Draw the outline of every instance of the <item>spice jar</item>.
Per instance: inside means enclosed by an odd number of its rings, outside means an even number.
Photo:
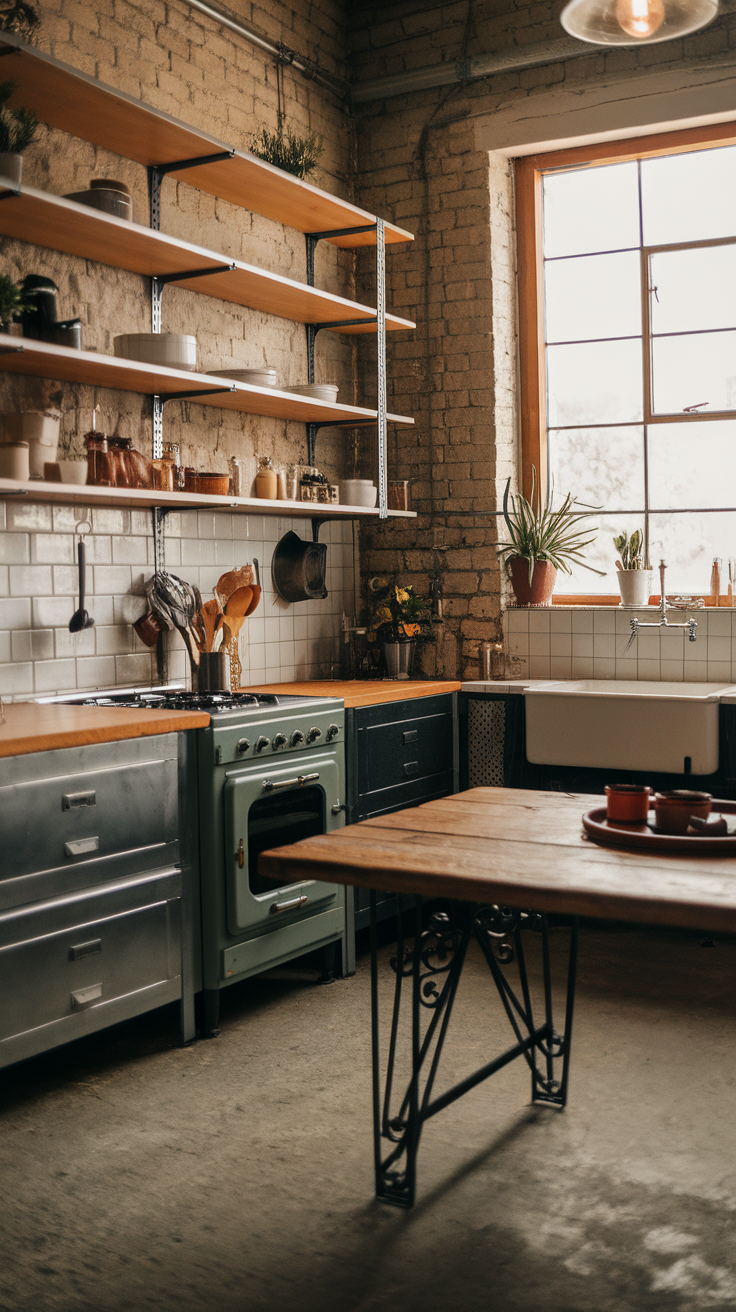
[[[242,461],[235,457],[231,457],[228,462],[230,471],[230,494],[235,497],[239,497],[243,496],[243,486]]]
[[[175,467],[171,461],[164,458],[151,460],[152,486],[155,490],[164,491],[175,491],[175,486],[174,477]]]
[[[163,443],[162,450],[162,458],[171,462],[173,468],[174,490],[179,491],[184,490],[184,471],[181,465],[180,448],[179,444],[175,443]]]
[[[88,466],[87,483],[91,485],[104,486],[112,486],[112,464],[106,435],[96,430],[92,430],[84,436],[84,441],[87,452],[87,460]]]
[[[256,496],[262,499],[276,499],[278,487],[277,475],[270,456],[259,457],[259,467],[255,482]]]

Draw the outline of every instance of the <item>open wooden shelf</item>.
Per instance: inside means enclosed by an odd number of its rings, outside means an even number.
[[[231,145],[177,120],[24,43],[11,33],[2,33],[3,77],[16,83],[11,105],[24,105],[32,109],[43,122],[147,166],[160,166],[232,149]],[[292,176],[238,149],[232,158],[175,172],[171,175],[230,202],[280,222],[304,233],[318,233],[375,224],[375,215]],[[349,248],[376,245],[375,230],[330,238],[334,245]],[[412,241],[412,234],[388,222],[385,226],[386,244]]]
[[[376,421],[376,410],[318,401],[277,389],[256,387],[245,383],[230,383],[225,378],[149,365],[111,356],[0,334],[0,370],[37,377],[161,396],[164,400],[186,391],[189,402],[252,414],[307,423],[351,425]],[[410,417],[387,415],[388,422],[413,427],[414,420]],[[212,393],[210,389],[228,387],[233,390]]]
[[[30,501],[96,507],[109,507],[142,509],[160,507],[171,510],[192,509],[226,510],[232,512],[305,518],[376,519],[379,515],[378,509],[346,505],[324,504],[308,502],[267,500],[256,498],[236,498],[183,492],[171,493],[149,490],[123,489],[39,481],[20,482],[15,480],[0,479],[0,499],[18,498]],[[388,510],[390,518],[416,518],[416,512]]]
[[[376,310],[252,266],[128,221],[122,220],[75,202],[25,186],[19,196],[6,196],[0,205],[0,234],[151,277],[173,275],[232,263],[234,269],[190,279],[172,279],[175,285],[302,323],[337,324],[336,331],[352,334],[376,333]],[[387,313],[386,330],[414,329],[415,323]],[[361,320],[365,322],[338,325],[340,320]]]

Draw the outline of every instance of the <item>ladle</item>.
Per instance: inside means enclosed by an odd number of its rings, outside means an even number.
[[[71,633],[76,633],[84,630],[94,625],[94,619],[90,616],[85,608],[85,585],[86,563],[86,550],[83,538],[83,532],[90,532],[91,526],[88,521],[82,521],[76,526],[79,533],[79,539],[77,548],[79,583],[79,606],[69,622],[68,628]]]

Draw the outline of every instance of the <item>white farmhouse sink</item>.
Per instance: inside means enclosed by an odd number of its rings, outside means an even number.
[[[719,697],[734,686],[714,683],[680,683],[610,680],[582,680],[538,684],[524,691],[526,710],[526,755],[532,763],[629,770],[644,770],[705,775],[715,772],[719,765],[718,735]]]

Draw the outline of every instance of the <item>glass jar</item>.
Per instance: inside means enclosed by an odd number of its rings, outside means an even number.
[[[171,492],[175,490],[175,467],[171,460],[164,458],[160,459],[151,460],[152,486],[155,490]]]
[[[91,485],[112,487],[112,464],[106,435],[93,429],[85,435],[84,441],[87,452],[88,473],[86,482]]]
[[[163,443],[162,450],[162,459],[171,461],[173,468],[174,491],[184,491],[184,470],[181,464],[180,446],[176,443]]]
[[[119,437],[109,437],[107,440],[110,462],[112,486],[126,488],[134,487],[132,467],[129,458],[131,440]]]
[[[152,485],[152,466],[150,460],[130,444],[128,439],[128,450],[126,454],[130,464],[132,479],[131,486],[142,489],[150,489]]]
[[[273,467],[272,461],[270,456],[259,457],[259,466],[255,481],[256,485],[256,496],[263,499],[276,499],[278,482],[276,472]]]

